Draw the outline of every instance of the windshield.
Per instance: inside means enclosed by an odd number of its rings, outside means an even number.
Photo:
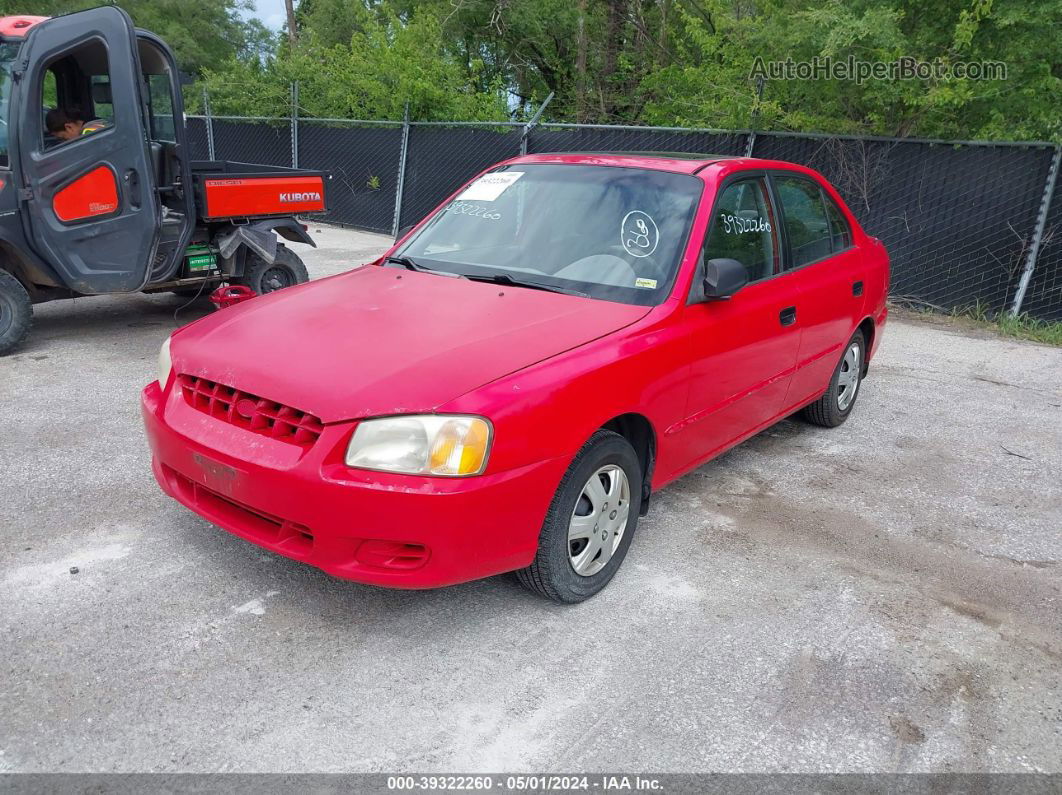
[[[418,266],[478,278],[500,277],[498,281],[529,282],[537,286],[582,293],[593,298],[646,306],[662,303],[673,284],[703,183],[693,176],[646,169],[580,165],[519,164],[500,167],[475,181],[432,218],[395,256],[408,258]]]
[[[11,73],[14,60],[17,55],[19,48],[18,44],[8,42],[0,44],[0,167],[9,167],[8,150],[9,129],[8,124],[8,115],[12,85]]]

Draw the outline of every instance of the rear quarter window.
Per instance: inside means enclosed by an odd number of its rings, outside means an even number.
[[[844,215],[834,201],[823,191],[822,193],[828,219],[830,224],[832,248],[833,252],[840,252],[852,246],[852,235],[850,226]]]

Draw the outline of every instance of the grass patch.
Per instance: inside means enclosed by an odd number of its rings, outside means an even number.
[[[1049,322],[1023,315],[1013,316],[1004,314],[994,323],[1004,335],[1021,338],[1058,346],[1062,346],[1062,322]]]
[[[996,313],[980,301],[965,308],[948,310],[920,302],[900,299],[897,303],[916,314],[938,317],[949,317],[995,331],[1006,336],[1062,347],[1062,322],[1050,322],[1031,317],[1024,313],[1014,317],[1006,312]]]

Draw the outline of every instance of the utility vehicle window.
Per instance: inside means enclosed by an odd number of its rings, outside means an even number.
[[[782,209],[789,244],[792,255],[792,267],[799,267],[832,254],[831,234],[819,186],[809,180],[793,177],[776,178],[775,184]]]
[[[99,132],[112,125],[113,111],[110,87],[108,53],[103,42],[92,41],[66,53],[47,64],[41,81],[40,106],[44,113],[44,147],[51,148],[75,141],[84,136]]]
[[[840,252],[852,246],[852,235],[848,223],[838,207],[829,196],[824,194],[823,196],[831,231],[832,245],[833,252]]]
[[[9,43],[0,43],[0,167],[9,167],[8,150],[9,129],[8,115],[12,85],[11,73],[13,62],[18,52],[18,45]]]
[[[658,305],[669,293],[685,246],[703,182],[694,177],[655,170],[577,165],[532,164],[502,167],[475,181],[433,217],[393,258],[397,266],[428,268],[506,284],[582,294],[595,298],[639,305]]]
[[[778,231],[769,200],[764,179],[754,179],[737,182],[725,188],[716,201],[710,230],[705,244],[704,261],[716,258],[730,258],[740,261],[748,271],[750,281],[755,281],[771,275],[778,270]]]
[[[55,73],[51,69],[44,71],[42,89],[43,103],[43,107],[47,110],[58,106],[58,93],[56,77]]]
[[[172,89],[170,78],[168,74],[151,74],[146,76],[148,90],[149,114],[152,140],[174,143],[176,141]]]

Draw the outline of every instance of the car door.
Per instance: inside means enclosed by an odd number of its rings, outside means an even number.
[[[691,365],[684,435],[688,462],[700,461],[759,430],[776,418],[781,410],[796,361],[799,329],[793,318],[793,307],[799,302],[794,280],[781,270],[781,237],[765,176],[741,174],[727,182],[718,191],[689,302],[684,309],[684,322],[689,330]],[[750,283],[726,300],[704,301],[702,288],[704,263],[713,258],[735,258],[748,268]]]
[[[821,394],[828,386],[848,338],[862,319],[864,272],[858,250],[854,245],[851,228],[844,214],[828,193],[818,182],[807,176],[783,172],[771,174],[772,186],[778,203],[788,249],[786,264],[798,286],[800,299],[797,310],[800,338],[797,365],[786,401],[787,407],[795,407]]]
[[[101,293],[138,290],[145,284],[158,242],[159,212],[142,113],[140,68],[132,22],[125,12],[108,6],[53,18],[34,27],[28,35],[20,61],[18,128],[24,223],[35,250],[60,273],[67,286],[80,293]],[[46,80],[60,86],[56,100],[71,104],[63,112],[94,116],[93,79],[108,76],[111,102],[102,129],[65,141],[45,130]]]

